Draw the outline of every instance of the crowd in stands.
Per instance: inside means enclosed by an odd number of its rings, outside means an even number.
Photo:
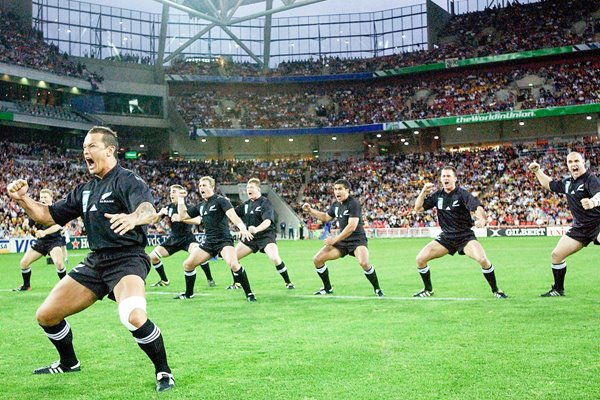
[[[70,106],[60,106],[37,104],[29,103],[31,102],[18,101],[16,104],[16,112],[29,115],[69,121],[87,123],[88,121],[70,109]]]
[[[5,12],[0,9],[0,62],[4,63],[13,64],[66,76],[88,80],[94,88],[104,79],[94,73],[90,73],[84,64],[72,61],[66,53],[61,53],[57,45],[45,43],[42,33],[21,22],[18,17],[9,12]]]
[[[201,90],[196,86],[189,87],[190,93],[181,93],[176,98],[178,111],[189,125],[204,128],[246,128],[255,129],[357,125],[474,114],[500,111],[595,103],[600,101],[600,59],[554,64],[547,64],[474,71],[456,72],[425,77],[403,77],[357,82],[344,82],[296,85],[203,85]],[[517,81],[533,75],[544,83],[538,87],[519,87]]]
[[[104,58],[106,60],[128,63],[133,64],[140,64],[149,65],[153,62],[150,56],[140,56],[139,54],[131,53],[126,53],[122,52],[116,56],[112,56]],[[84,55],[87,59],[88,55],[86,51]],[[95,56],[90,57],[94,58]]]
[[[214,161],[194,162],[172,161],[120,161],[123,165],[137,172],[151,187],[158,209],[168,204],[169,185],[181,184],[189,189],[188,203],[196,205],[200,198],[197,189],[197,180],[206,174],[214,177],[218,185],[246,183],[250,177],[257,177],[285,199],[306,222],[306,226],[312,229],[320,227],[319,223],[301,212],[301,204],[306,201],[318,209],[325,210],[333,201],[333,181],[345,177],[353,184],[352,193],[362,202],[363,220],[368,228],[436,227],[435,212],[416,213],[412,210],[415,198],[426,182],[438,182],[439,170],[443,165],[451,165],[458,169],[459,185],[476,194],[482,201],[487,211],[489,226],[534,226],[567,225],[572,221],[565,197],[543,190],[527,170],[528,163],[538,160],[548,175],[558,178],[566,175],[565,155],[568,149],[527,149],[520,147],[501,147],[501,148],[458,153],[451,152],[412,154],[366,160],[342,161],[297,160],[263,161]],[[35,197],[42,188],[50,188],[55,194],[55,199],[61,198],[78,183],[90,179],[79,154],[66,153],[57,148],[36,144],[25,145],[0,142],[0,150],[5,156],[5,172],[0,179],[0,193],[6,193],[6,185],[14,179],[25,178],[29,181],[31,195]],[[0,198],[0,237],[11,237],[31,235],[24,212],[3,194]],[[585,155],[588,168],[595,172],[600,165],[600,147],[580,144],[570,145]],[[164,233],[169,230],[165,220],[150,228],[150,233]],[[69,227],[72,235],[84,233],[81,223],[74,223]]]
[[[171,63],[166,72],[171,74],[192,75],[219,76],[257,76],[264,73],[263,69],[258,64],[247,62],[240,62],[226,61],[223,59],[217,59],[210,61],[203,61],[197,62],[193,61],[187,62],[180,59],[174,59]]]
[[[244,62],[237,63],[218,60],[211,62],[174,62],[167,72],[174,74],[183,74],[221,76],[255,76],[259,75],[282,76],[298,75],[302,76],[340,74],[372,71],[427,64],[455,58],[462,59],[585,43],[600,39],[600,18],[593,13],[600,10],[598,2],[585,0],[547,0],[526,4],[521,4],[516,0],[507,2],[506,8],[492,7],[481,11],[455,15],[451,18],[441,34],[441,41],[430,50],[423,49],[378,57],[349,59],[336,56],[326,56],[296,61],[284,61],[276,68],[264,71],[255,64]]]

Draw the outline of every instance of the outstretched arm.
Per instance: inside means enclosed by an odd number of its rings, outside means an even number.
[[[12,199],[16,201],[19,206],[23,208],[28,215],[35,221],[41,224],[49,226],[56,224],[49,212],[48,206],[34,200],[27,194],[28,188],[28,182],[22,179],[20,179],[10,183],[7,187],[8,194]]]
[[[550,183],[553,179],[547,175],[541,170],[540,165],[536,162],[531,162],[528,167],[531,172],[535,174],[536,177],[540,183],[543,187],[549,190],[550,188]]]
[[[302,207],[303,210],[307,212],[312,216],[323,222],[328,222],[332,220],[332,217],[326,213],[321,211],[316,210],[311,207],[309,203],[304,203]]]

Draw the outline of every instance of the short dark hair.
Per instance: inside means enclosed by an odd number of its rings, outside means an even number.
[[[453,173],[455,177],[457,176],[457,172],[455,167],[450,165],[446,165],[441,168],[440,173],[443,170],[449,170],[453,171]]]
[[[345,187],[346,189],[351,190],[351,185],[349,181],[345,179],[339,179],[334,182],[334,185],[341,185]]]
[[[102,142],[107,146],[114,146],[116,150],[118,147],[117,132],[113,131],[111,128],[102,126],[93,126],[88,132],[88,134],[102,134]]]

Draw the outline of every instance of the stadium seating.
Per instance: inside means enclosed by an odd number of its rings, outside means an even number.
[[[340,82],[308,85],[217,85],[189,86],[184,95],[176,97],[178,110],[188,124],[201,128],[244,128],[255,129],[359,125],[406,120],[422,119],[500,111],[595,103],[600,102],[600,63],[597,59],[557,63],[546,63],[517,67],[504,67],[480,71],[458,71],[430,76],[395,78],[358,82]],[[535,80],[535,85],[523,84]]]
[[[99,82],[103,79],[95,74],[89,73],[84,64],[73,62],[66,53],[62,55],[59,50],[55,45],[46,43],[43,39],[42,33],[24,25],[15,16],[10,13],[4,12],[0,9],[0,62],[4,63],[20,65],[21,66],[87,80],[91,82]]]

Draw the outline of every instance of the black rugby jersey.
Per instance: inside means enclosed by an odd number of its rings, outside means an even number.
[[[225,213],[233,207],[229,201],[223,197],[215,194],[201,203],[188,209],[188,214],[192,219],[198,216],[202,216],[202,224],[205,230],[207,242],[217,242],[226,239],[232,239],[228,223],[228,218]]]
[[[270,226],[266,229],[254,235],[255,239],[275,232],[274,213],[271,202],[265,196],[260,196],[259,198],[253,201],[250,199],[235,208],[236,213],[244,222],[247,227],[252,226],[258,227],[263,221],[270,220],[271,222]]]
[[[185,237],[192,234],[192,225],[182,222],[175,222],[171,220],[172,216],[177,213],[177,204],[171,204],[167,207],[167,212],[166,216],[168,216],[170,221],[171,235],[173,237]]]
[[[94,251],[113,249],[126,246],[136,246],[145,247],[147,243],[146,226],[138,226],[123,235],[116,234],[110,227],[110,219],[104,216],[105,213],[115,214],[124,213],[129,214],[135,211],[140,204],[146,202],[153,204],[153,199],[149,187],[141,178],[131,171],[117,165],[101,179],[96,177],[90,181],[79,185],[63,199],[49,206],[49,212],[55,222],[63,226],[68,222],[78,217],[82,218],[87,233],[90,249]]]
[[[589,210],[584,209],[580,201],[584,198],[591,198],[600,191],[600,178],[590,173],[590,171],[585,171],[587,172],[575,180],[571,176],[561,181],[556,180],[550,181],[550,190],[556,193],[566,194],[568,205],[573,217],[572,227],[576,228],[582,228],[595,227],[600,224],[600,207],[596,207]]]
[[[426,210],[436,207],[440,227],[444,233],[451,234],[463,233],[469,231],[474,224],[473,220],[471,216],[471,212],[476,210],[481,204],[480,200],[461,187],[457,187],[448,194],[443,190],[438,190],[427,197],[424,202],[423,207]]]
[[[327,212],[329,216],[338,220],[340,232],[348,225],[349,218],[358,218],[358,224],[353,233],[342,241],[343,242],[366,238],[362,220],[361,209],[360,203],[352,196],[349,196],[345,201],[341,202],[335,201],[330,207]]]

